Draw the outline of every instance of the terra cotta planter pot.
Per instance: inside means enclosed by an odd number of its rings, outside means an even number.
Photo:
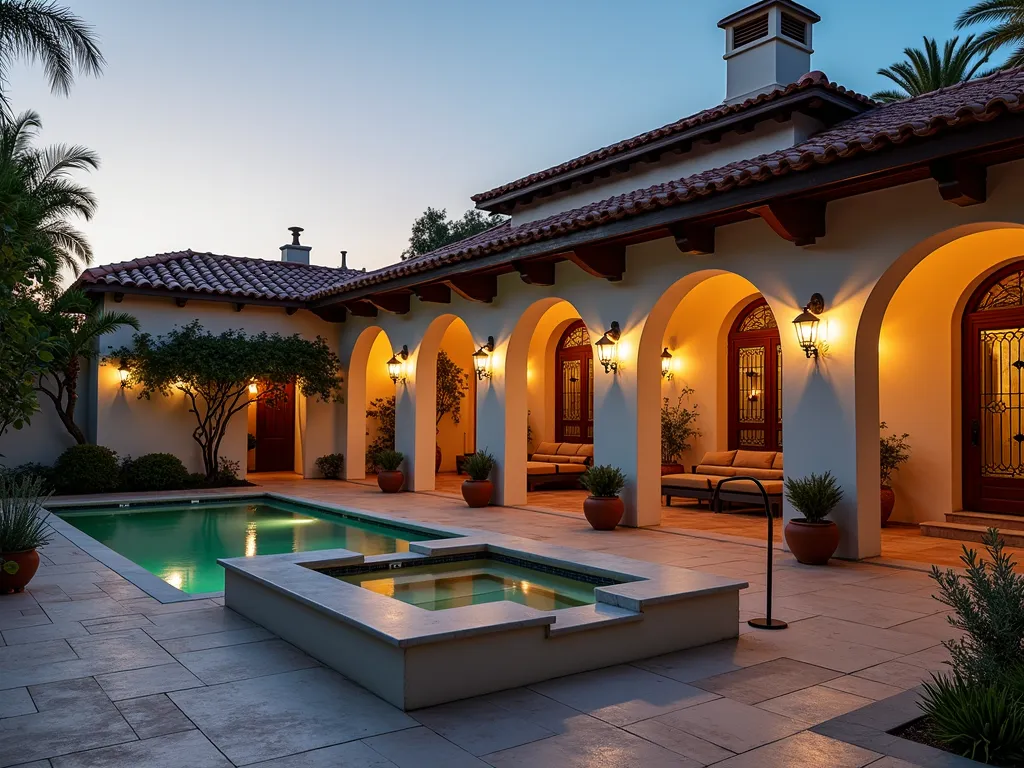
[[[893,510],[896,498],[894,490],[890,487],[882,486],[880,490],[881,520],[881,525],[885,527]]]
[[[0,553],[0,594],[15,593],[22,592],[35,574],[38,568],[40,560],[36,549],[26,551],[7,553]]]
[[[810,523],[800,519],[789,520],[784,529],[786,542],[793,554],[800,563],[811,565],[825,565],[837,549],[839,541],[839,529],[834,521],[826,521],[819,523]]]
[[[377,481],[381,490],[386,493],[396,493],[402,490],[404,483],[404,473],[399,470],[380,470],[377,475]]]
[[[469,507],[474,508],[486,507],[490,502],[493,490],[493,483],[489,480],[465,480],[461,487],[462,494]]]
[[[686,469],[684,465],[676,463],[661,463],[661,475],[663,476],[671,474],[682,474],[686,473]]]
[[[590,496],[584,500],[584,513],[588,521],[595,530],[614,530],[620,521],[624,513],[624,504],[620,497],[598,497]]]
[[[443,456],[440,447],[436,444],[435,457],[435,474],[439,473],[442,461]]]

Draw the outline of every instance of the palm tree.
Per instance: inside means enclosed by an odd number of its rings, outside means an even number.
[[[963,12],[956,22],[956,27],[960,29],[974,24],[994,22],[996,26],[978,35],[978,43],[990,53],[1003,46],[1009,45],[1017,47],[1001,68],[1008,68],[1024,66],[1024,0],[982,0]]]
[[[0,0],[0,108],[6,116],[10,108],[3,93],[6,89],[9,71],[16,60],[23,59],[41,62],[52,92],[67,96],[73,83],[76,69],[87,74],[99,75],[105,62],[99,50],[92,28],[68,9],[47,0]]]
[[[878,74],[896,83],[903,91],[887,90],[876,92],[871,98],[886,103],[898,101],[966,81],[985,74],[978,71],[989,61],[990,53],[980,46],[972,34],[960,45],[958,36],[946,41],[941,57],[934,38],[923,37],[924,50],[909,47],[903,50],[907,60],[878,70]]]
[[[50,399],[63,425],[79,444],[86,444],[87,438],[75,420],[75,413],[78,397],[78,382],[82,360],[90,360],[97,356],[99,338],[126,325],[139,331],[139,324],[134,316],[123,312],[95,312],[93,302],[81,291],[73,289],[53,296],[42,314],[41,323],[48,329],[51,353],[54,359],[37,383],[36,390]]]

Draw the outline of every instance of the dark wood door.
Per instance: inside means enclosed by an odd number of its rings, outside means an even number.
[[[593,443],[593,352],[588,332],[582,321],[576,321],[565,330],[556,346],[555,359],[556,382],[555,395],[556,431],[555,438],[557,442],[582,443]]]
[[[982,285],[969,302],[963,323],[963,421],[964,507],[970,511],[1024,515],[1024,261],[1000,271]]]
[[[757,299],[743,309],[730,331],[728,356],[729,428],[728,449],[781,451],[783,446],[782,434],[782,353],[779,333],[774,316],[764,299]]]
[[[256,472],[294,471],[295,416],[294,383],[289,383],[286,387],[286,395],[272,406],[261,400],[257,402],[256,425],[256,436],[257,440],[255,456]]]

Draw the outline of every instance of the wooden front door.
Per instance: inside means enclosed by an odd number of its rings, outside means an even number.
[[[272,407],[262,400],[257,402],[255,463],[257,472],[294,471],[295,419],[294,383],[288,383],[286,387],[286,397],[279,399]]]
[[[593,443],[593,352],[588,332],[582,321],[576,321],[565,330],[556,346],[555,359],[556,383],[555,392],[556,442]]]
[[[1024,262],[1017,262],[983,283],[968,303],[963,322],[963,420],[964,508],[970,511],[1024,515]]]
[[[739,315],[729,334],[728,404],[729,412],[728,448],[758,451],[782,451],[782,351],[777,323],[766,301],[760,297],[746,306]]]

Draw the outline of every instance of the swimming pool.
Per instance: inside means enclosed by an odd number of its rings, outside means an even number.
[[[69,524],[189,595],[224,590],[224,574],[216,559],[341,548],[369,555],[408,552],[410,542],[446,538],[445,534],[430,533],[275,499],[260,498],[240,500],[94,507],[84,509],[56,508],[50,509]]]

